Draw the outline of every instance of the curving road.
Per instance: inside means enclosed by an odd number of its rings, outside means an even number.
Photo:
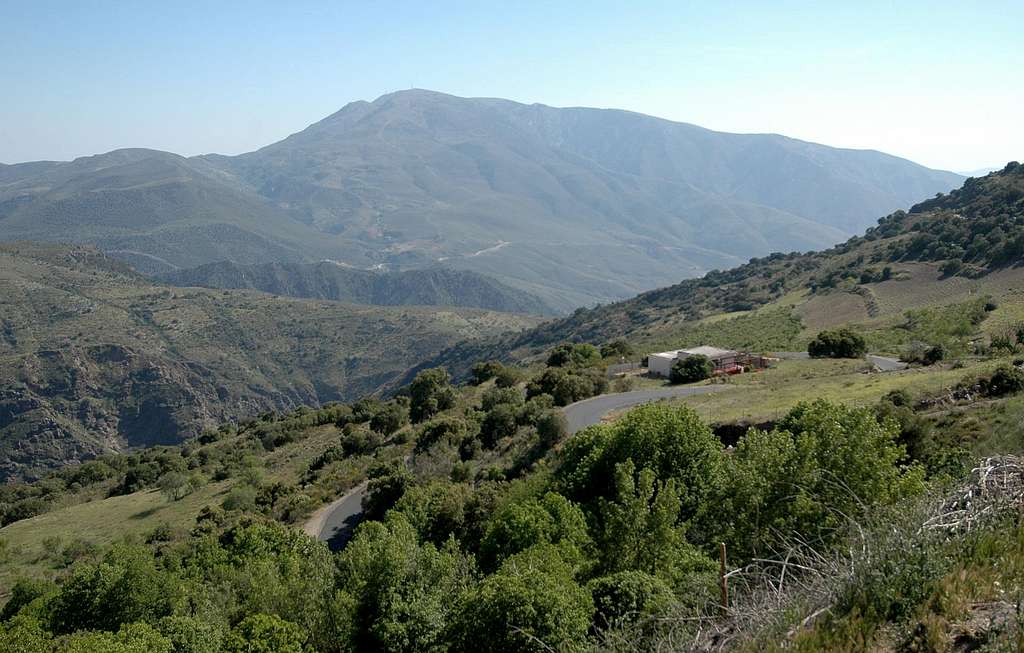
[[[332,551],[337,551],[343,548],[351,538],[355,528],[362,519],[362,503],[367,491],[368,482],[364,481],[340,498],[316,511],[303,527],[304,532],[326,542]]]
[[[573,435],[584,428],[598,423],[611,412],[663,399],[700,395],[725,389],[731,387],[726,385],[704,385],[696,386],[668,387],[602,395],[571,404],[561,409],[566,418],[569,435]],[[364,482],[342,497],[317,511],[303,527],[306,532],[326,542],[333,552],[339,550],[347,544],[355,528],[362,519],[362,502],[367,492],[367,482]],[[868,354],[867,360],[883,372],[904,370],[908,365],[895,359]],[[798,359],[807,357],[806,352],[773,352],[774,357]]]
[[[566,418],[570,435],[588,426],[598,423],[610,412],[658,400],[703,394],[719,390],[728,386],[707,386],[673,387],[602,395],[572,404],[561,409]],[[306,532],[326,542],[332,551],[340,550],[347,544],[362,517],[362,503],[367,491],[367,483],[364,482],[340,498],[317,511],[303,527]]]
[[[571,404],[562,409],[567,421],[568,430],[571,435],[586,427],[599,423],[605,415],[613,411],[631,407],[659,400],[704,394],[724,389],[731,386],[719,385],[670,387],[602,395]]]

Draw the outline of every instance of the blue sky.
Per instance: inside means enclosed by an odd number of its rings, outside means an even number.
[[[553,105],[624,108],[726,131],[778,133],[837,146],[878,149],[945,169],[968,170],[1024,158],[1024,39],[1024,2],[896,2],[562,2],[105,2],[86,0],[66,2],[0,0],[0,162],[70,158],[128,146],[152,147],[189,155],[208,152],[232,154],[254,149],[299,130],[350,102],[413,86],[468,96],[492,96]]]

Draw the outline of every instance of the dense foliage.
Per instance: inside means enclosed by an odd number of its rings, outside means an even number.
[[[713,371],[714,367],[711,361],[706,356],[700,355],[692,355],[679,359],[673,363],[670,372],[670,381],[673,383],[691,383],[704,380],[710,377]]]
[[[862,358],[867,351],[867,345],[865,339],[860,334],[850,329],[842,328],[840,329],[820,332],[808,345],[808,352],[811,357],[847,358]]]
[[[617,423],[589,428],[567,442],[551,474],[532,474],[513,481],[480,477],[465,481],[413,473],[398,463],[373,469],[366,521],[343,551],[332,557],[322,543],[261,517],[226,522],[216,511],[204,512],[189,539],[115,546],[95,562],[81,561],[60,584],[19,582],[4,610],[0,641],[34,642],[30,651],[68,650],[193,652],[394,650],[398,651],[581,650],[600,629],[638,623],[672,609],[703,610],[714,603],[716,542],[726,541],[735,562],[771,551],[781,530],[829,545],[841,527],[835,516],[893,502],[920,489],[921,469],[907,466],[895,421],[879,422],[872,411],[819,403],[799,405],[772,432],[750,431],[730,456],[693,410],[657,405],[638,407]],[[451,409],[420,425],[411,469],[422,470],[418,458],[435,460],[440,450],[467,451],[466,443],[484,437],[491,420],[461,417]],[[491,386],[481,396],[482,415],[509,412],[518,428],[553,432],[543,437],[549,447],[565,430],[550,408],[532,411],[519,389]],[[347,424],[365,424],[403,404],[369,403],[337,408],[331,417]]]

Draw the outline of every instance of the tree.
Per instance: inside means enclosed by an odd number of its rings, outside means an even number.
[[[78,566],[51,603],[53,631],[57,633],[70,633],[78,630],[95,629],[113,631],[123,624],[139,621],[154,621],[172,612],[179,591],[169,575],[158,568],[152,555],[148,550],[139,547],[119,546],[111,550],[99,564]]]
[[[517,429],[517,411],[515,407],[506,403],[496,405],[487,413],[481,426],[481,439],[485,447],[492,448],[502,439],[514,435]]]
[[[670,381],[673,383],[691,383],[707,379],[711,376],[714,368],[712,362],[706,356],[700,355],[691,355],[677,360],[673,363],[670,373]]]
[[[721,473],[725,455],[720,441],[692,409],[685,406],[674,407],[661,404],[648,404],[631,410],[625,417],[611,424],[590,427],[566,441],[561,463],[556,471],[557,487],[572,500],[586,505],[598,498],[613,499],[617,496],[616,466],[631,460],[637,469],[650,468],[659,482],[676,479],[682,507],[681,518],[688,519],[710,496],[711,491],[721,480]]]
[[[459,652],[494,651],[548,652],[553,651],[581,651],[584,647],[593,612],[593,603],[589,593],[575,582],[571,566],[561,559],[558,548],[551,545],[540,545],[509,558],[496,573],[485,578],[465,599],[453,625],[452,650]]]
[[[402,465],[396,465],[372,470],[368,484],[367,493],[363,501],[364,516],[368,519],[379,519],[401,499],[405,492],[415,482],[412,474]]]
[[[604,574],[630,570],[644,572],[677,586],[688,574],[713,571],[713,563],[685,540],[685,524],[681,521],[681,501],[676,479],[671,478],[659,483],[651,469],[637,471],[631,459],[615,467],[616,500],[599,503],[602,528],[599,545],[599,567]]]
[[[675,603],[675,596],[666,582],[659,578],[640,571],[622,571],[594,579],[588,585],[595,607],[594,623],[599,629],[616,628],[640,621],[647,617],[662,615]]]
[[[174,653],[220,653],[222,649],[222,644],[226,634],[219,625],[205,621],[197,617],[187,616],[171,616],[163,619],[157,623],[157,630],[171,642]]]
[[[861,335],[847,328],[842,328],[837,330],[820,332],[808,345],[808,353],[813,357],[848,358],[860,358],[864,356],[867,350],[866,342]]]
[[[370,426],[373,430],[386,436],[390,436],[408,423],[409,419],[409,411],[407,406],[401,402],[394,400],[385,403],[380,410],[376,412],[370,421]]]
[[[727,458],[726,474],[719,497],[707,503],[702,516],[704,530],[727,542],[738,561],[783,546],[782,538],[794,536],[826,545],[841,534],[848,518],[855,518],[871,505],[887,505],[923,489],[923,471],[919,466],[902,464],[907,454],[898,441],[898,426],[893,419],[880,423],[871,409],[849,407],[821,400],[796,406],[769,433],[752,428],[738,443],[732,455]]]
[[[570,343],[564,343],[553,348],[550,352],[546,363],[548,367],[564,367],[569,366],[580,368],[595,365],[601,362],[601,355],[598,349],[592,345],[583,343],[576,344]]]
[[[303,646],[306,638],[299,626],[274,615],[262,614],[255,614],[246,617],[230,632],[225,642],[224,651],[228,653],[303,653]]]
[[[409,386],[410,404],[410,417],[414,423],[418,423],[454,406],[455,400],[455,394],[453,389],[450,385],[450,378],[448,372],[442,368],[431,368],[419,372]]]
[[[585,518],[580,508],[562,496],[555,493],[548,493],[543,497],[515,503],[508,505],[491,520],[480,546],[480,561],[485,570],[494,570],[508,557],[540,544],[550,544],[559,547],[561,558],[568,563],[575,565],[582,563],[584,550],[588,547],[590,541]]]
[[[495,377],[504,369],[504,365],[497,361],[493,361],[479,362],[475,363],[471,369],[474,385],[480,385]]]
[[[366,522],[338,558],[338,583],[346,598],[338,602],[350,637],[349,650],[415,651],[443,650],[445,631],[453,613],[472,584],[472,564],[453,542],[438,549],[432,544],[419,544],[416,532],[400,513],[392,513],[384,523]]]
[[[541,414],[541,415],[536,421],[536,427],[542,446],[546,448],[550,448],[567,437],[568,433],[568,426],[565,416],[559,411],[549,410]]]
[[[634,350],[625,339],[620,338],[608,342],[601,346],[600,353],[603,358],[624,358],[634,355]]]

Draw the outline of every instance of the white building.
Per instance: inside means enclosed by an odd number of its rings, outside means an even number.
[[[652,374],[668,378],[672,367],[677,360],[696,355],[705,356],[711,361],[717,371],[737,364],[737,360],[740,356],[739,352],[708,346],[701,346],[693,348],[656,353],[648,355],[648,371]]]

